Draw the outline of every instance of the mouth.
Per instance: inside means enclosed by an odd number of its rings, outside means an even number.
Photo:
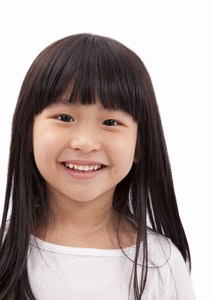
[[[98,171],[103,168],[107,166],[104,165],[99,163],[82,163],[66,162],[62,162],[62,163],[68,170],[69,168],[71,172],[72,171],[80,173],[89,173]]]

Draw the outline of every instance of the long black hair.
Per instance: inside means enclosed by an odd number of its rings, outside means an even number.
[[[65,93],[69,95],[68,101],[72,103],[79,100],[82,104],[92,104],[98,98],[105,108],[121,109],[130,114],[138,124],[138,133],[136,149],[136,160],[127,176],[117,185],[114,195],[113,204],[115,210],[122,216],[129,218],[135,222],[137,229],[136,253],[134,261],[133,280],[135,299],[141,299],[146,283],[148,267],[147,234],[147,218],[153,230],[170,238],[180,251],[185,261],[190,261],[190,254],[187,239],[179,215],[169,160],[160,117],[155,95],[149,74],[141,59],[131,50],[116,40],[106,37],[86,33],[72,35],[56,41],[41,52],[34,61],[26,75],[21,88],[13,119],[7,183],[5,201],[0,234],[0,299],[35,299],[30,287],[27,270],[27,260],[30,236],[34,231],[40,219],[48,216],[49,208],[46,185],[35,164],[32,148],[32,133],[34,118],[47,106],[60,100]],[[137,277],[137,264],[141,240],[143,244],[143,269],[140,281]]]

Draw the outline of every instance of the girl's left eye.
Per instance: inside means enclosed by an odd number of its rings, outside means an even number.
[[[103,120],[102,124],[108,126],[116,126],[120,124],[117,120],[113,119],[108,119],[104,121]]]
[[[63,122],[72,122],[74,120],[72,116],[64,114],[57,116],[57,119]]]

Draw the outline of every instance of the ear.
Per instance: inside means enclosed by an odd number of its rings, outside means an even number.
[[[27,146],[27,152],[31,154],[32,152],[33,154],[33,147],[31,139],[29,139],[26,146]]]
[[[135,154],[133,162],[136,164],[140,161],[139,160],[136,154]]]
[[[139,150],[139,143],[137,138],[137,141],[135,149],[134,158],[133,162],[136,164],[138,163],[140,159]]]

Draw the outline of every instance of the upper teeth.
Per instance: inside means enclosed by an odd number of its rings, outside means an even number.
[[[66,167],[69,167],[67,168],[83,171],[88,171],[97,170],[101,168],[101,165],[100,164],[92,165],[80,165],[69,163],[65,163]]]

